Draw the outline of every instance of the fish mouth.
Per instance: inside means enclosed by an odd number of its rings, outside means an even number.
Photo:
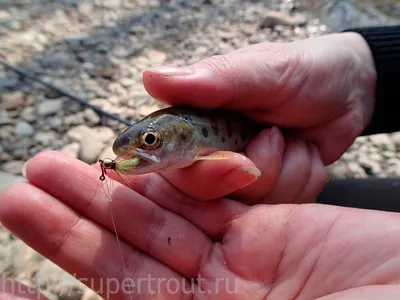
[[[159,163],[161,162],[160,158],[152,154],[147,153],[142,149],[132,149],[131,151],[133,155],[134,156],[139,157],[139,158],[152,163]]]
[[[124,149],[124,151],[117,151],[120,153],[116,153],[118,156],[128,158],[133,158],[137,157],[141,159],[150,163],[156,163],[156,164],[161,162],[161,159],[157,156],[156,155],[147,153],[145,150],[138,148],[133,148],[135,149],[129,148],[131,149]]]

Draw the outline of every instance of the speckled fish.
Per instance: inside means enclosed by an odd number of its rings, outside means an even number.
[[[103,169],[102,177],[104,181],[104,169],[113,169],[118,172],[129,175],[134,175],[186,167],[200,160],[209,160],[224,159],[224,157],[212,154],[217,151],[226,151],[239,152],[243,151],[248,143],[261,129],[260,125],[242,115],[235,112],[218,109],[214,110],[180,107],[169,107],[154,112],[124,130],[115,140],[113,146],[113,151],[118,157],[114,160],[108,159],[100,162]]]

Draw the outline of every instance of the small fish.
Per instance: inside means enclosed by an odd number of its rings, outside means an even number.
[[[200,160],[219,160],[225,158],[212,153],[219,151],[225,151],[240,152],[244,150],[250,140],[262,129],[261,125],[236,112],[217,109],[212,110],[182,107],[169,107],[154,112],[130,126],[119,135],[114,142],[112,149],[118,157],[114,160],[107,159],[101,162],[103,173],[100,179],[104,180],[105,169],[111,169],[126,175],[135,175],[187,167]]]

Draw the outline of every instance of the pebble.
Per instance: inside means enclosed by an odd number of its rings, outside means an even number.
[[[394,142],[398,150],[399,148],[400,150],[400,132],[394,132],[396,133],[392,133],[391,136],[392,141]]]
[[[10,19],[10,15],[9,12],[8,12],[5,10],[0,10],[0,22],[4,22]]]
[[[56,138],[55,134],[54,134],[50,132],[38,132],[34,137],[35,141],[39,142],[40,143],[44,146],[49,146],[53,140],[57,139]]]
[[[46,122],[51,129],[57,130],[61,130],[61,128],[63,124],[63,122],[61,118],[57,116],[53,116],[55,117],[50,117],[46,119]]]
[[[64,119],[64,124],[69,127],[75,125],[79,125],[85,123],[85,116],[84,112],[80,111],[82,112],[80,112],[66,116]]]
[[[98,136],[94,134],[89,132],[89,133],[83,135],[81,140],[80,143],[80,150],[79,148],[78,158],[87,163],[90,164],[96,163],[98,159],[100,154],[104,148],[104,144],[103,141],[99,140]]]
[[[78,155],[80,146],[78,142],[73,142],[73,143],[65,145],[60,151],[61,152],[72,157],[77,158],[78,158]]]
[[[3,164],[2,165],[2,169],[4,172],[16,175],[18,175],[22,174],[22,168],[25,162],[26,161],[18,160],[13,160],[15,161],[10,161]]]
[[[152,65],[163,64],[166,60],[167,58],[167,54],[161,51],[153,49],[150,49],[148,53],[148,58]]]
[[[41,116],[45,116],[54,114],[62,110],[63,108],[63,100],[59,100],[53,99],[55,100],[46,100],[38,104],[37,109],[37,113]]]
[[[150,66],[161,65],[186,66],[210,55],[229,53],[240,47],[266,41],[284,42],[320,35],[327,28],[317,20],[305,20],[305,15],[294,8],[294,0],[277,1],[268,11],[262,1],[242,1],[240,9],[232,13],[235,9],[232,1],[144,1],[101,0],[89,1],[67,0],[57,1],[44,0],[40,1],[29,1],[29,9],[14,4],[11,11],[0,10],[0,20],[7,20],[6,26],[0,29],[7,38],[2,45],[7,61],[37,73],[40,77],[105,110],[133,120],[137,120],[160,108],[161,104],[151,98],[142,84],[142,72]],[[104,121],[94,112],[49,90],[22,80],[12,72],[0,70],[1,101],[0,106],[0,154],[1,170],[5,167],[18,174],[25,160],[36,153],[51,148],[92,163],[99,158],[115,158],[112,148],[113,140],[124,126],[113,120]],[[338,162],[327,168],[330,175],[335,178],[394,176],[399,173],[400,153],[395,152],[395,148],[400,149],[400,133],[394,133],[385,137],[360,137]],[[21,256],[13,245],[9,250],[14,259],[9,259],[18,279],[32,284],[36,276],[49,278],[48,274],[57,279],[44,293],[54,300],[97,300],[95,293],[78,285],[64,272],[59,272],[51,264],[43,263],[43,258],[27,251]],[[26,122],[35,130],[28,137],[15,134],[20,120]],[[6,175],[25,180],[21,177],[4,172],[0,177],[0,183],[7,182]],[[42,15],[42,9],[54,12]],[[3,255],[0,247],[0,268]],[[134,12],[134,19],[126,18]],[[120,25],[119,20],[127,20]]]
[[[302,14],[290,15],[286,13],[278,11],[268,11],[265,17],[261,23],[259,28],[273,28],[276,26],[296,26],[305,25],[307,21],[306,17]]]
[[[7,110],[10,110],[15,109],[23,105],[24,103],[25,98],[25,94],[23,92],[19,91],[14,91],[16,92],[3,93],[1,97],[2,103],[2,107]]]
[[[101,120],[101,119],[98,114],[91,109],[90,108],[86,108],[84,111],[84,117],[87,122],[90,126],[94,126],[99,124]]]
[[[33,126],[29,123],[25,121],[19,121],[16,125],[16,132],[19,136],[28,137],[33,136],[35,132],[35,130]]]
[[[369,137],[372,143],[377,146],[382,150],[385,150],[396,151],[396,147],[393,141],[389,136],[388,134],[375,134],[377,135],[372,135]]]
[[[381,165],[377,162],[373,161],[368,157],[364,154],[362,154],[361,156],[360,154],[359,162],[360,166],[364,168],[365,172],[369,175],[374,177],[381,174],[382,170],[382,169]]]
[[[4,125],[9,123],[9,119],[8,114],[6,110],[0,108],[0,125]]]
[[[23,119],[26,121],[31,122],[35,121],[37,117],[34,112],[34,108],[32,106],[28,106],[23,109],[22,114],[21,114]]]
[[[87,126],[83,124],[81,125],[75,126],[68,130],[67,134],[66,134],[68,138],[72,141],[80,142],[83,136],[86,134],[91,132],[91,129]]]
[[[33,276],[39,269],[44,257],[32,248],[20,240],[15,240],[12,244],[12,248],[13,258],[12,258],[14,270],[15,273],[18,274],[17,279],[25,279],[32,278]]]

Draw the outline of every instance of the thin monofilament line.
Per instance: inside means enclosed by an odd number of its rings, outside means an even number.
[[[123,254],[121,245],[121,241],[118,234],[116,225],[114,215],[112,211],[112,202],[111,191],[112,187],[111,187],[113,180],[110,178],[108,178],[110,185],[106,184],[107,180],[106,178],[103,182],[102,188],[103,186],[103,191],[108,199],[109,203],[109,207],[110,215],[114,233],[115,233],[116,238],[120,255],[121,260],[123,269],[123,272],[126,279],[128,279],[128,277],[125,263],[124,262]],[[131,293],[129,291],[129,296],[130,300],[133,300]]]
[[[118,233],[117,232],[116,226],[115,222],[114,217],[111,206],[112,201],[109,202],[109,207],[112,223],[113,227],[116,237],[120,254],[121,259],[124,273],[125,278],[128,279],[127,271],[126,268],[123,257],[122,249]],[[132,296],[130,292],[129,293],[130,300],[132,300]]]

